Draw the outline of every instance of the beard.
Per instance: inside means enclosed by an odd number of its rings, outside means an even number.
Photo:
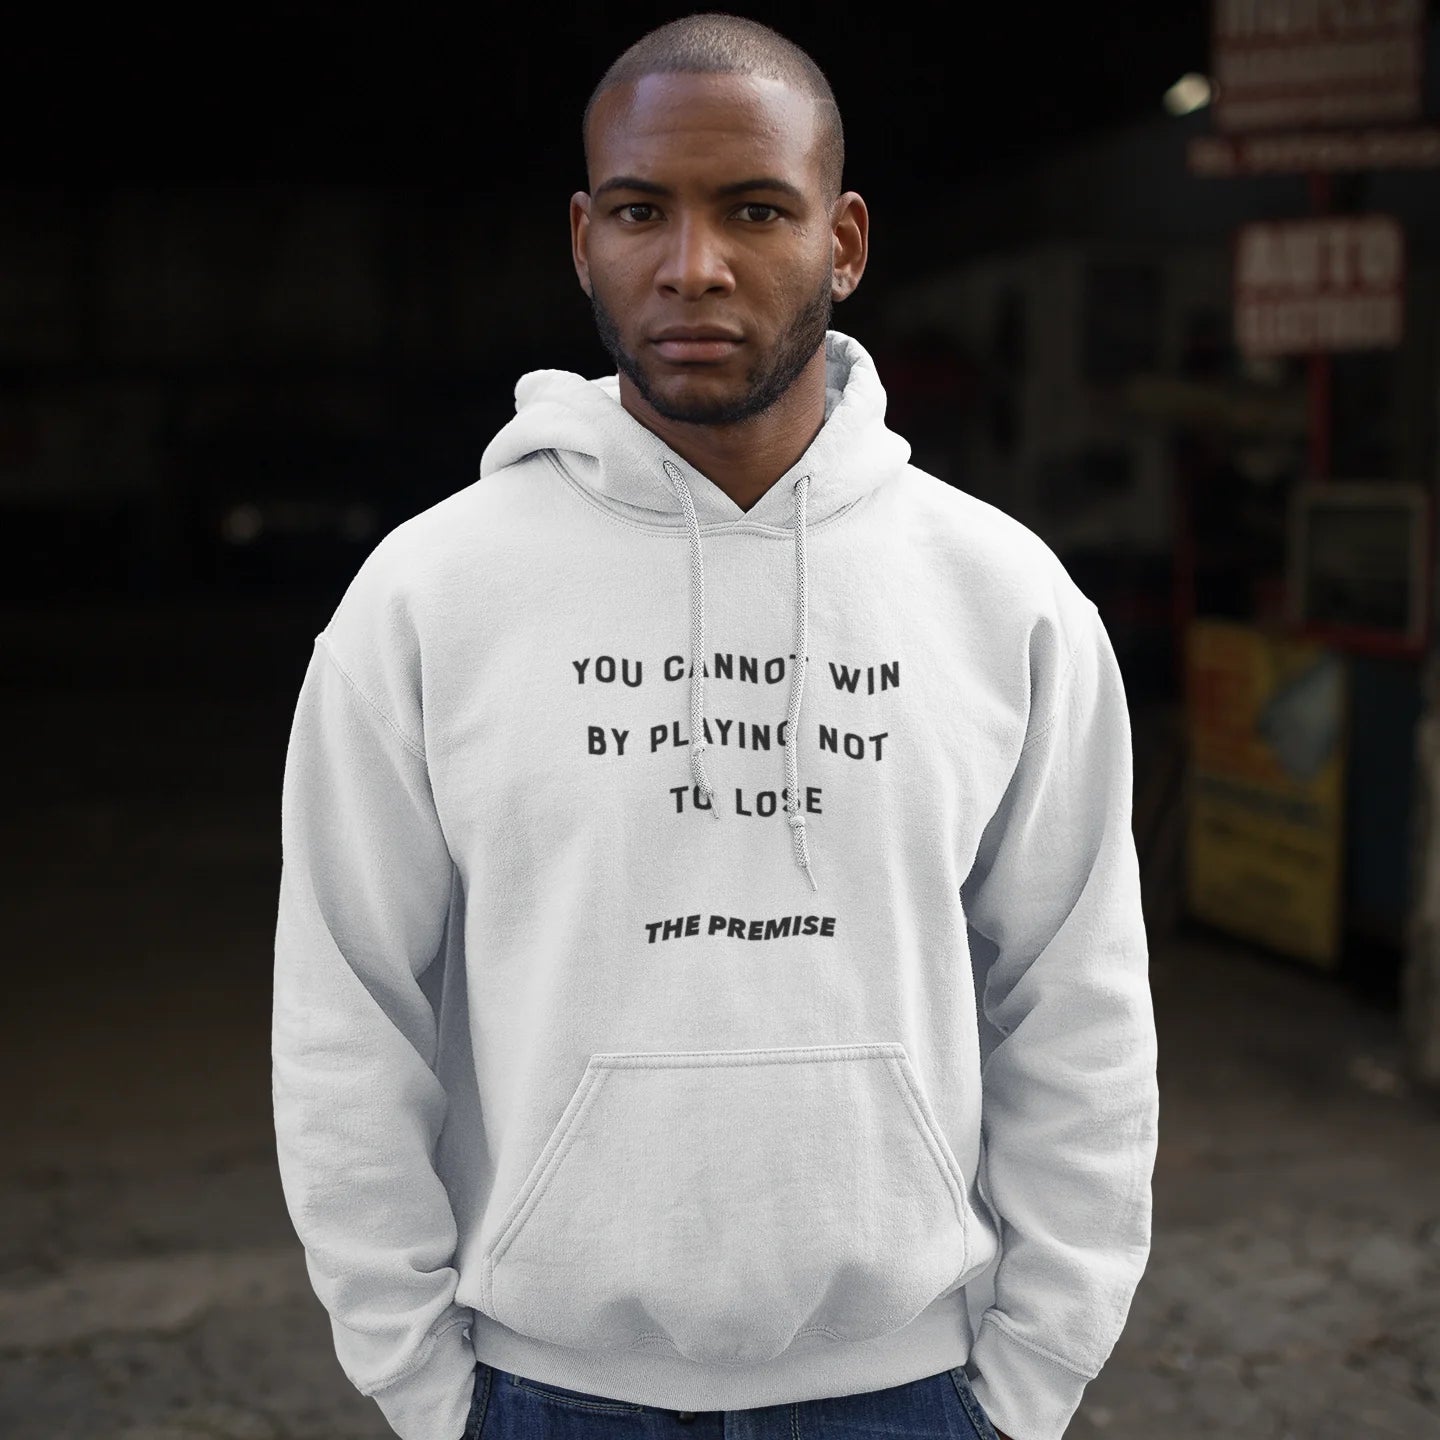
[[[591,303],[599,338],[620,371],[628,377],[646,403],[658,414],[673,422],[704,425],[731,425],[746,421],[769,410],[791,388],[824,342],[833,311],[832,278],[827,270],[823,283],[792,317],[767,354],[757,358],[746,373],[742,393],[730,398],[673,402],[658,391],[636,356],[626,350],[615,318],[604,305],[592,280]]]

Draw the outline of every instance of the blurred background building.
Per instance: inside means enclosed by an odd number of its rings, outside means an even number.
[[[509,414],[514,380],[528,368],[608,369],[569,263],[565,203],[583,181],[575,105],[626,38],[673,13],[655,5],[602,27],[579,6],[551,31],[487,37],[489,64],[435,17],[382,33],[359,28],[344,10],[315,6],[224,29],[170,15],[152,31],[113,16],[69,33],[35,19],[13,44],[0,246],[0,596],[33,623],[42,667],[80,643],[140,664],[80,617],[298,605],[311,625],[388,528],[473,479],[480,450]],[[1215,51],[1205,5],[1142,14],[1118,5],[1072,12],[1033,34],[998,16],[973,16],[949,43],[932,43],[924,24],[890,29],[859,47],[826,43],[832,11],[786,17],[797,38],[823,52],[849,125],[848,178],[874,209],[873,259],[861,292],[836,314],[881,360],[895,424],[913,440],[917,463],[1016,515],[1050,542],[1105,614],[1137,701],[1183,696],[1191,622],[1202,616],[1297,633],[1297,494],[1310,480],[1399,485],[1428,498],[1437,469],[1437,175],[1435,26],[1418,3],[1337,8],[1330,20],[1290,0],[1235,3],[1227,52]],[[1334,640],[1351,712],[1331,858],[1293,873],[1288,905],[1314,909],[1316,877],[1336,876],[1335,914],[1311,957],[1397,995],[1414,891],[1423,638]],[[1248,354],[1236,344],[1233,250],[1244,226],[1319,213],[1392,216],[1404,232],[1403,324],[1395,341],[1327,356],[1323,396],[1304,354]],[[1352,137],[1380,94],[1381,134],[1419,137],[1400,164],[1337,169],[1311,158],[1247,171],[1235,148],[1258,111],[1263,134],[1313,134],[1332,115]],[[1327,109],[1292,74],[1277,91],[1253,71],[1254,47],[1311,22]],[[1415,95],[1325,77],[1338,45],[1383,68],[1408,34],[1417,44]],[[1241,80],[1228,121],[1209,91],[1227,53]],[[180,664],[173,640],[145,663]]]

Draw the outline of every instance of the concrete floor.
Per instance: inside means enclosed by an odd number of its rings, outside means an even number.
[[[196,646],[175,669],[175,634],[99,632],[78,622],[23,651],[21,684],[4,698],[12,733],[9,800],[0,819],[0,882],[9,966],[0,1081],[16,1101],[0,1161],[0,1436],[25,1440],[384,1440],[390,1433],[374,1404],[351,1389],[334,1359],[327,1318],[312,1293],[275,1174],[269,1087],[269,977],[278,859],[278,790],[290,709],[318,619],[302,610]],[[1327,975],[1184,926],[1152,936],[1152,977],[1160,1032],[1161,1122],[1152,1259],[1113,1359],[1088,1390],[1066,1440],[1202,1440],[1222,1432],[1267,1440],[1440,1440],[1440,1103],[1406,1087],[1394,1011]],[[193,637],[211,634],[194,616],[175,622]]]

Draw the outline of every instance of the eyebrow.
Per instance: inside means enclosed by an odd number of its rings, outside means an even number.
[[[774,191],[785,195],[800,203],[805,201],[804,193],[797,186],[777,177],[758,177],[721,185],[714,192],[719,198],[758,191]],[[606,180],[594,191],[594,199],[613,191],[621,190],[666,197],[673,193],[668,187],[635,176],[617,176]]]

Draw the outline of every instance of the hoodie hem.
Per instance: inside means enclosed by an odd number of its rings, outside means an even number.
[[[856,1342],[823,1342],[787,1351],[769,1361],[740,1363],[728,1369],[700,1364],[660,1348],[613,1351],[578,1351],[518,1333],[476,1310],[472,1336],[476,1359],[510,1373],[583,1393],[671,1410],[700,1411],[736,1410],[881,1390],[909,1383],[965,1364],[973,1340],[963,1288],[941,1297],[908,1324],[883,1336]]]

